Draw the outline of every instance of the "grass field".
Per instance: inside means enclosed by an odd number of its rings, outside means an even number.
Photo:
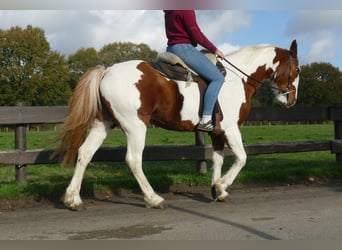
[[[342,167],[335,164],[335,156],[328,151],[249,156],[245,167],[236,179],[236,183],[261,183],[265,182],[286,183],[306,182],[310,180],[342,178]],[[0,165],[0,199],[24,196],[44,197],[50,199],[60,198],[71,178],[73,169],[62,167],[56,164],[50,165],[43,165],[27,166],[27,173],[28,181],[24,184],[15,184],[15,173],[14,166],[6,166]],[[244,143],[286,142],[291,141],[314,140],[324,140],[333,139],[334,135],[333,123],[310,125],[245,126],[241,128],[243,136]],[[201,174],[196,173],[195,161],[165,161],[161,162],[144,162],[144,169],[147,177],[155,189],[160,192],[166,191],[173,185],[177,183],[184,183],[188,185],[210,185],[211,173]],[[95,191],[106,192],[116,192],[122,189],[138,190],[138,185],[123,161],[115,163],[91,163],[86,172],[82,187],[82,195],[92,195]],[[148,131],[146,145],[187,145],[194,144],[194,133],[189,133],[168,131],[151,127]],[[51,139],[56,136],[56,132],[27,132],[27,149],[48,148],[54,148],[57,144],[51,143]],[[103,146],[125,146],[125,140],[121,130],[114,130],[112,134],[107,138]],[[14,141],[14,132],[0,132],[0,150],[8,150],[13,149]],[[232,157],[226,157],[223,171],[227,171],[232,162]],[[211,143],[208,136],[207,143]],[[210,160],[207,167],[210,169]]]

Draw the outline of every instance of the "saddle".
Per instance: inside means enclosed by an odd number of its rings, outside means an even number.
[[[168,52],[165,52],[158,55],[155,61],[150,62],[151,66],[157,70],[160,74],[170,79],[175,80],[190,82],[196,82],[198,86],[200,92],[200,96],[199,115],[202,115],[204,94],[207,87],[208,83],[205,79],[201,77],[193,70],[185,64],[183,60],[176,55]],[[222,131],[220,127],[220,122],[223,118],[223,114],[218,101],[216,101],[215,107],[212,116],[212,120],[215,121],[215,127],[214,132]],[[205,50],[200,51],[205,54],[217,67],[221,73],[225,76],[226,75],[226,71],[222,63],[217,60],[214,54]]]

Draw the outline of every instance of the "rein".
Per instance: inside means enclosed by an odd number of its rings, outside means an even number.
[[[263,87],[267,87],[265,88],[276,90],[280,92],[282,96],[283,95],[287,95],[295,91],[293,90],[289,90],[290,85],[291,73],[292,56],[290,56],[290,60],[289,64],[290,72],[288,80],[288,86],[286,90],[285,91],[278,88],[279,87],[272,86],[272,83],[274,83],[276,79],[275,77],[274,79],[274,74],[272,74],[271,78],[267,79],[266,80],[262,82],[255,78],[249,75],[236,66],[225,58],[222,58],[218,57],[222,60],[223,60],[230,65],[235,69],[241,73],[249,79],[250,79],[258,83]],[[266,82],[270,82],[270,84],[266,85],[264,83]]]

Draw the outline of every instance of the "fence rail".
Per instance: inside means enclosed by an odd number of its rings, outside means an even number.
[[[328,107],[330,108],[318,107],[295,107],[290,109],[276,108],[252,108],[248,121],[327,121],[329,120],[334,121],[334,128],[335,138],[331,140],[272,143],[270,144],[253,144],[245,145],[247,155],[280,153],[304,152],[313,151],[330,151],[336,155],[336,162],[342,165],[342,106]],[[18,106],[13,107],[0,107],[0,125],[15,125],[15,150],[0,151],[0,164],[14,164],[16,167],[16,181],[21,182],[26,181],[26,165],[58,163],[58,158],[50,159],[53,149],[44,149],[26,150],[26,128],[29,124],[62,123],[66,118],[68,111],[67,106],[55,106],[51,107],[45,106],[38,107]],[[144,151],[143,156],[143,160],[197,160],[197,167],[199,171],[206,171],[205,161],[211,159],[212,151],[212,147],[203,143],[203,132],[196,134],[196,145],[182,146],[147,146]],[[97,151],[92,160],[94,162],[124,161],[125,157],[126,148],[122,147],[108,148],[103,147]],[[231,151],[227,147],[225,150],[225,155],[231,155]]]

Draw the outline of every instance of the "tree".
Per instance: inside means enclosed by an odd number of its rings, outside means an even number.
[[[150,49],[148,45],[142,43],[140,44],[134,44],[130,42],[124,42],[126,43],[117,42],[106,45],[99,51],[98,55],[101,60],[103,65],[107,67],[112,65],[112,64],[124,61],[138,59],[143,60],[150,61],[154,60],[158,53],[155,51]]]
[[[138,59],[148,61],[154,60],[158,53],[156,51],[152,50],[145,44],[123,43],[117,42],[108,44],[102,47],[102,49],[98,52],[93,48],[86,48],[79,49],[76,53],[69,56],[68,59],[68,64],[70,71],[71,76],[70,83],[71,88],[74,89],[80,77],[90,68],[95,66],[100,65],[108,67],[116,63],[125,61]]]
[[[252,107],[267,106],[273,106],[277,105],[274,101],[274,95],[272,89],[265,85],[261,85],[257,90],[255,94],[252,99],[251,105]],[[264,84],[266,84],[265,82]]]
[[[311,63],[311,64],[302,66],[301,68],[299,88],[298,91],[298,105],[307,106],[328,106],[333,105],[337,103],[342,103],[342,73],[340,70],[329,63]]]
[[[156,51],[152,50],[145,44],[135,44],[128,42],[123,43],[119,42],[107,44],[98,52],[93,48],[86,48],[79,49],[76,53],[69,56],[68,59],[68,66],[70,70],[71,77],[70,81],[70,85],[72,89],[75,87],[80,77],[90,68],[95,66],[100,65],[107,67],[119,62],[137,59],[149,61],[154,60],[157,55]]]
[[[70,72],[70,86],[73,90],[74,89],[79,79],[87,70],[88,69],[97,65],[101,64],[101,60],[99,58],[97,51],[93,48],[80,48],[76,53],[69,56],[68,59],[68,65]]]
[[[50,50],[50,46],[45,37],[44,31],[39,28],[33,28],[30,24],[24,29],[17,27],[13,27],[8,30],[0,30],[0,105],[16,105],[20,100],[27,105],[59,105],[66,104],[71,93],[68,83],[69,77],[69,72],[64,59],[59,53]]]

